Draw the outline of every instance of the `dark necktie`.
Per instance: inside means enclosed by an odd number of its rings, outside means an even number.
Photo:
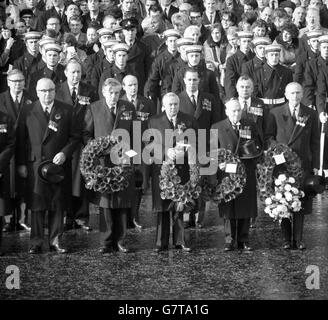
[[[173,118],[171,118],[170,121],[172,129],[175,130],[176,126],[175,122]]]
[[[192,93],[191,97],[191,101],[195,109],[197,108],[197,104],[195,98],[195,97]]]
[[[109,109],[111,114],[114,119],[116,118],[115,109],[115,107],[112,107]]]
[[[235,132],[238,137],[239,135],[239,125],[235,124],[232,124],[233,129]]]
[[[296,122],[297,118],[296,120],[296,107],[294,107],[292,117],[294,122]]]
[[[58,10],[58,14],[61,19],[62,17],[62,10]]]
[[[18,100],[18,96],[16,96],[16,98],[14,102],[17,113],[19,112],[19,109],[20,105]]]
[[[76,87],[73,87],[72,89],[72,93],[71,97],[72,95],[72,101],[74,105],[76,102],[77,95],[76,94]]]
[[[248,113],[248,106],[246,101],[244,101],[244,109],[246,113],[247,115]]]
[[[45,115],[48,122],[49,122],[50,118],[50,116],[49,107],[46,107],[44,113],[45,111]]]

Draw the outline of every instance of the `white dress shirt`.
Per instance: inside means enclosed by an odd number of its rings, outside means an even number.
[[[68,85],[70,93],[70,94],[72,97],[73,87],[75,87],[76,95],[77,97],[78,93],[79,84],[73,86],[69,84]]]
[[[238,99],[241,106],[242,111],[244,110],[245,106],[245,101],[247,105],[247,107],[248,111],[251,105],[251,97],[250,97],[246,100],[239,97]]]
[[[193,101],[192,96],[193,94],[196,103],[197,105],[199,91],[198,90],[194,92],[188,92],[187,90],[187,95],[188,95],[191,101]]]
[[[15,102],[16,98],[16,96],[18,101],[20,104],[23,94],[23,92],[21,92],[21,93],[17,95],[13,95],[13,94],[11,91],[10,94],[14,102]]]
[[[48,105],[44,105],[41,103],[42,108],[45,113],[46,109],[48,110],[49,114],[50,114],[53,107],[54,102],[52,102],[52,103]]]
[[[298,117],[299,113],[300,105],[299,105],[297,106],[296,107],[295,114],[296,118]],[[295,108],[290,106],[289,107],[291,116],[293,116],[294,110]]]

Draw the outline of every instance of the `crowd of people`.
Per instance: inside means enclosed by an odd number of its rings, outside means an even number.
[[[165,130],[189,129],[206,131],[205,153],[210,151],[210,128],[217,132],[216,146],[237,152],[242,140],[254,139],[257,151],[266,149],[278,143],[285,143],[300,157],[305,175],[318,174],[320,122],[325,124],[328,81],[328,0],[98,0],[19,0],[0,2],[0,250],[3,232],[28,230],[31,234],[31,254],[40,253],[43,249],[45,217],[47,217],[49,249],[58,253],[67,253],[59,241],[63,231],[80,228],[89,231],[90,203],[99,208],[100,230],[103,234],[101,252],[106,255],[113,250],[129,252],[124,243],[128,227],[142,229],[139,219],[139,209],[142,197],[151,183],[153,212],[157,214],[156,251],[168,250],[169,244],[171,211],[173,224],[173,244],[178,250],[191,251],[184,238],[184,227],[203,228],[207,202],[201,198],[189,213],[189,221],[184,221],[184,211],[174,212],[171,201],[162,198],[159,183],[161,165],[155,162],[135,165],[135,171],[141,172],[142,184],[133,177],[126,189],[110,194],[87,190],[80,169],[81,151],[93,139],[112,134],[115,129],[125,129],[132,139],[139,139],[133,130],[135,121],[140,123],[142,132],[148,129],[165,134]],[[225,250],[252,251],[249,241],[249,229],[255,225],[258,208],[255,171],[258,152],[242,158],[247,176],[245,191],[234,200],[219,204],[218,213],[224,218]],[[303,238],[304,215],[312,211],[312,197],[305,197],[302,212],[291,221],[285,218],[281,223],[284,249],[305,249]],[[181,149],[175,140],[169,149],[163,138],[161,146],[163,157],[174,161],[181,157]],[[189,166],[185,163],[179,172],[183,177]],[[307,120],[299,126],[299,118]],[[26,224],[31,213],[31,225]]]

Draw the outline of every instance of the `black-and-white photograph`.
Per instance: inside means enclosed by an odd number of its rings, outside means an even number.
[[[115,303],[108,314],[115,317],[166,317],[192,316],[199,318],[214,314],[216,300],[328,300],[328,0],[0,0],[0,300],[109,300]]]

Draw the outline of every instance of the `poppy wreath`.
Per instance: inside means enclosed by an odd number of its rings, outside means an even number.
[[[102,193],[112,193],[121,191],[125,189],[129,186],[129,180],[133,172],[133,167],[129,164],[126,163],[127,159],[123,157],[119,157],[120,162],[118,165],[111,167],[107,167],[101,164],[100,159],[109,154],[112,148],[119,143],[118,137],[108,136],[102,136],[104,137],[99,137],[90,141],[82,151],[80,163],[80,167],[81,173],[84,178],[86,183],[85,185],[87,189]]]
[[[161,168],[161,172],[159,178],[159,186],[161,190],[160,196],[164,200],[172,200],[172,202],[168,209],[175,207],[176,212],[187,211],[191,209],[195,204],[195,200],[199,198],[201,192],[201,188],[199,185],[200,178],[199,173],[199,168],[198,164],[189,164],[189,180],[184,184],[182,184],[182,180],[178,173],[174,160],[163,161]]]
[[[244,164],[241,161],[238,156],[233,153],[229,150],[220,147],[217,151],[217,156],[218,170],[214,176],[203,176],[201,182],[202,192],[202,196],[205,201],[211,200],[219,204],[223,202],[228,202],[235,199],[237,196],[243,192],[246,182],[246,172]],[[220,164],[229,164],[237,164],[236,173],[228,173],[220,169]]]
[[[295,179],[295,188],[301,188],[304,175],[304,173],[301,165],[301,161],[297,154],[290,148],[286,144],[279,143],[264,152],[263,156],[259,159],[259,163],[257,165],[257,187],[261,201],[265,201],[266,198],[271,197],[271,195],[275,194],[274,185],[275,176],[284,173],[291,177]],[[278,167],[275,160],[274,156],[283,154],[286,162],[279,165],[279,170],[274,170]]]

